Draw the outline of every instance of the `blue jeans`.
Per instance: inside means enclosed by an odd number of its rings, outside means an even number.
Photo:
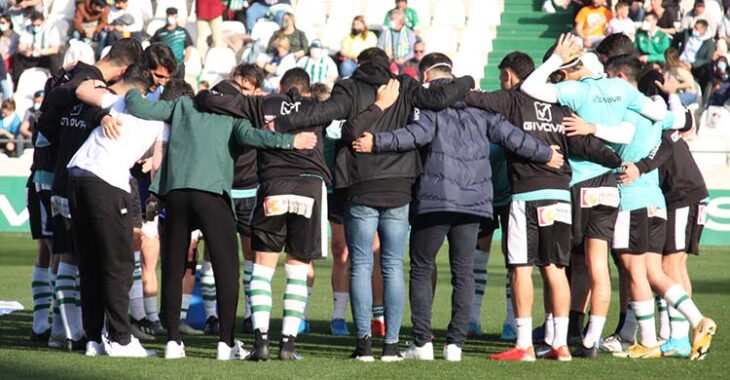
[[[351,304],[358,339],[371,335],[372,291],[371,281],[373,268],[373,242],[377,231],[380,237],[380,261],[384,286],[384,301],[386,332],[384,343],[389,344],[398,342],[405,300],[405,286],[403,270],[403,260],[409,228],[409,205],[393,208],[376,208],[354,203],[347,203],[344,218],[345,233],[350,259],[351,283],[350,288]]]
[[[344,59],[341,63],[339,68],[340,70],[340,76],[343,78],[347,78],[351,76],[356,70],[358,66],[356,60]]]

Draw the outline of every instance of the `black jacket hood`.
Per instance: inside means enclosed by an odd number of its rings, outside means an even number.
[[[384,63],[366,62],[361,64],[355,72],[352,77],[355,80],[366,83],[371,85],[378,86],[387,84],[390,79],[394,79],[395,75],[390,70],[389,66]]]

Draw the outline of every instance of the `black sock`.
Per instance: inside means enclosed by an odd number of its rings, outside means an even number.
[[[579,311],[571,310],[569,314],[569,325],[568,336],[578,336],[583,337],[583,328],[585,313]]]
[[[614,332],[614,334],[619,334],[622,329],[623,326],[626,318],[626,312],[621,312],[620,314],[618,323],[616,328]]]

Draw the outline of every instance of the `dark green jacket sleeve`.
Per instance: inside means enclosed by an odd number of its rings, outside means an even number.
[[[282,134],[265,130],[254,129],[248,119],[234,119],[233,132],[235,136],[236,140],[239,145],[246,145],[257,148],[290,150],[294,150],[294,135],[288,134]]]
[[[133,89],[128,91],[125,98],[128,111],[131,115],[145,120],[164,121],[168,122],[171,119],[174,107],[175,101],[151,101],[142,96],[141,92],[137,89]]]

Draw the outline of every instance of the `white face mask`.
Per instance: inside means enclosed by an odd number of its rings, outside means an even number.
[[[311,48],[310,50],[310,54],[311,58],[316,59],[320,58],[323,55],[322,50],[321,48]]]
[[[39,109],[41,105],[41,103],[34,103],[33,105],[33,109],[35,110],[39,110]]]
[[[9,24],[5,23],[6,24],[1,24],[0,27],[0,31],[3,32],[7,31],[9,28]]]
[[[650,31],[651,29],[651,24],[647,21],[643,21],[641,25],[640,29],[644,31]]]
[[[167,20],[167,24],[170,25],[175,25],[177,22],[177,18],[175,17],[168,17]]]
[[[41,32],[42,28],[42,26],[33,26],[32,29],[33,33],[37,33]]]

